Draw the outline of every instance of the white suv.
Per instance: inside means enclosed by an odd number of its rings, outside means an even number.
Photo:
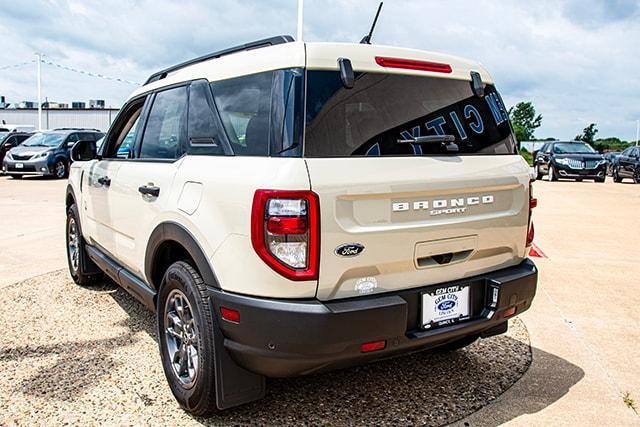
[[[526,254],[532,239],[530,173],[526,163],[518,154],[504,105],[489,74],[477,63],[450,56],[414,50],[361,44],[301,43],[285,35],[218,52],[154,74],[124,105],[97,154],[94,141],[76,143],[66,199],[69,268],[76,283],[87,284],[104,272],[156,313],[162,362],[172,392],[185,410],[200,416],[257,399],[265,394],[265,378],[307,374],[428,348],[458,349],[479,338],[506,332],[508,318],[528,309],[536,291],[537,270]]]

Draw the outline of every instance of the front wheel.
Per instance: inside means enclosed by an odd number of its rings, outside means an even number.
[[[63,160],[57,160],[54,166],[54,176],[59,179],[66,178],[67,176],[68,170],[66,162]]]
[[[66,243],[68,267],[71,276],[75,283],[79,285],[84,286],[94,283],[103,275],[100,274],[87,274],[83,273],[83,269],[81,264],[83,259],[87,259],[85,252],[85,246],[81,231],[79,217],[76,205],[74,204],[67,210],[66,233]]]
[[[614,182],[616,183],[620,183],[622,182],[622,178],[619,175],[619,171],[617,167],[614,167],[612,174]]]
[[[162,281],[158,302],[158,324],[160,352],[163,368],[172,393],[182,408],[195,416],[209,416],[217,411],[216,401],[214,355],[214,324],[209,300],[206,295],[204,283],[199,273],[190,265],[182,260],[172,264],[167,270]]]
[[[549,176],[549,181],[558,181],[558,175],[553,165],[550,165],[548,174]]]
[[[636,170],[634,174],[634,181],[636,184],[640,184],[640,170]]]

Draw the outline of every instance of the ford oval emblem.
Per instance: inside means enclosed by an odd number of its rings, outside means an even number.
[[[440,311],[446,311],[451,309],[455,307],[456,303],[456,301],[450,300],[444,300],[437,305],[437,309]]]
[[[342,257],[353,257],[357,256],[362,253],[365,249],[363,245],[356,243],[348,243],[350,244],[345,244],[338,246],[335,250],[335,254]]]

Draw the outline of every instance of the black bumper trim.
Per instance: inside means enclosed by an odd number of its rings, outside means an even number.
[[[212,306],[224,337],[224,345],[236,363],[252,372],[271,377],[288,377],[348,366],[398,354],[434,347],[474,334],[486,336],[504,332],[506,320],[501,316],[505,309],[515,306],[518,314],[528,309],[536,292],[537,270],[532,261],[528,259],[516,266],[465,279],[464,282],[473,282],[484,300],[486,293],[485,288],[491,286],[500,289],[496,307],[487,306],[477,310],[473,318],[464,322],[431,330],[424,330],[416,325],[417,320],[413,315],[418,297],[426,290],[450,284],[445,283],[391,293],[351,299],[327,302],[315,300],[277,300],[244,296],[210,288],[209,294],[213,301]],[[386,339],[387,343],[385,350],[364,354],[360,353],[361,343]],[[242,316],[239,324],[222,320],[220,314],[220,306],[238,310]]]

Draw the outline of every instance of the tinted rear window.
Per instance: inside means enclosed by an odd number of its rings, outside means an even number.
[[[515,154],[515,140],[512,135],[507,112],[499,95],[492,85],[486,85],[484,97],[474,96],[470,81],[440,78],[368,73],[357,74],[355,87],[350,90],[343,88],[337,71],[308,71],[307,80],[305,156],[312,157],[442,155],[477,154]],[[427,135],[454,135],[455,141],[453,149],[441,143],[429,144],[404,144],[397,141]]]

